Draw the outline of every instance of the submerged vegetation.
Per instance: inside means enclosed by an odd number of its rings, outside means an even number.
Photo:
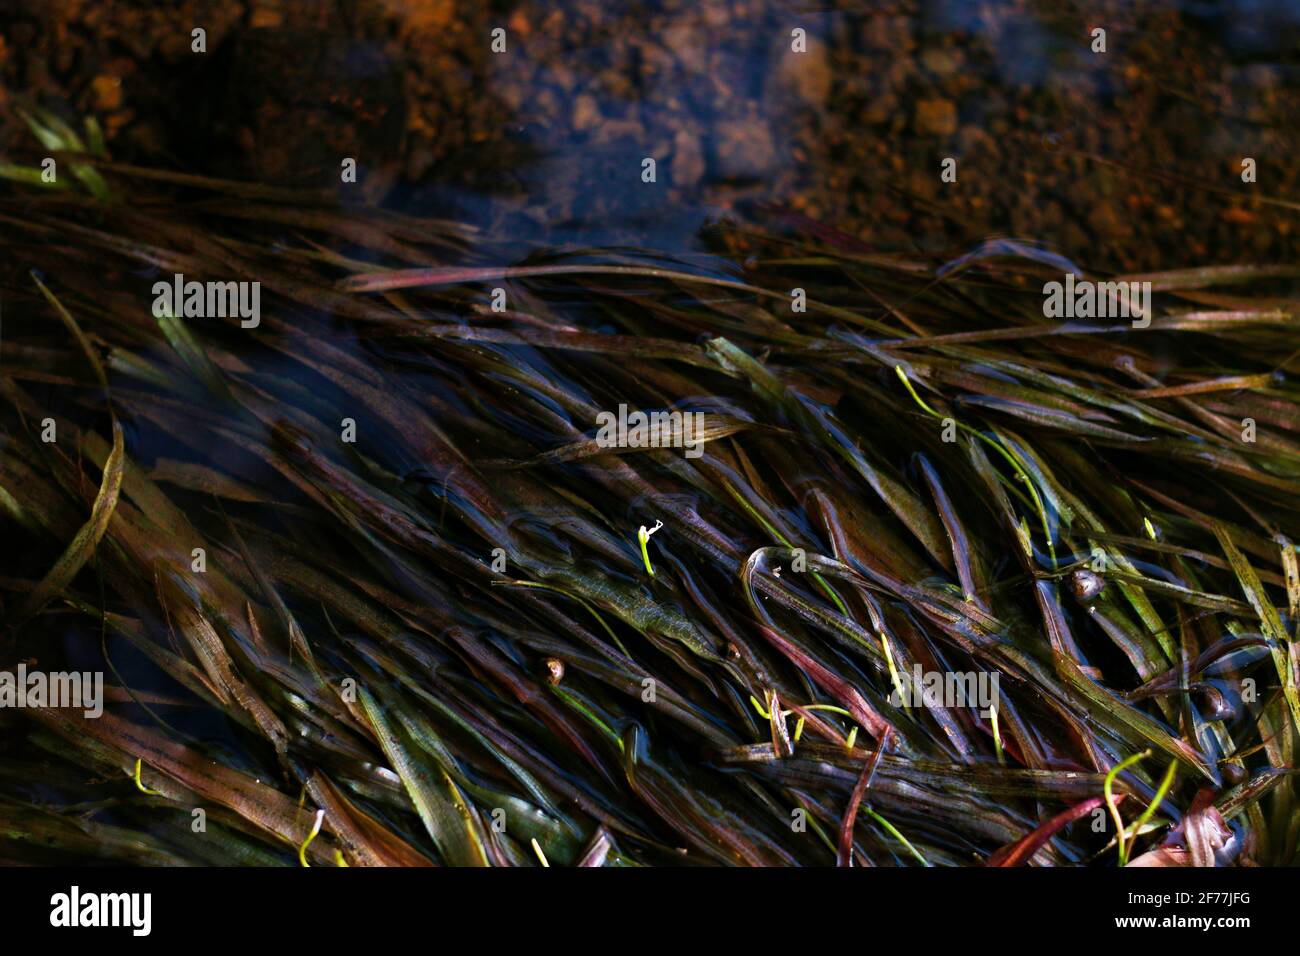
[[[871,253],[822,226],[768,212],[709,230],[715,257],[666,257],[639,250],[535,249],[522,257],[463,226],[335,205],[331,198],[111,164],[90,152],[76,159],[86,189],[43,191],[30,176],[3,194],[0,501],[5,537],[0,665],[105,671],[107,706],[99,719],[52,707],[0,711],[0,858],[4,861],[316,865],[1116,865],[1295,864],[1300,848],[1295,789],[1300,394],[1285,373],[1296,343],[1292,268],[1205,268],[1106,279],[1152,283],[1150,324],[1045,319],[1041,289],[1061,264],[1032,244],[994,242],[955,263]],[[153,313],[152,286],[175,276],[261,283],[261,324]],[[599,422],[622,411],[703,413],[699,458],[670,443],[597,442]],[[989,709],[904,687],[915,673],[996,676]]]

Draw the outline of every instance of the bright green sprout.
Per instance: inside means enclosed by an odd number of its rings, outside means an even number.
[[[1104,798],[1116,827],[1120,867],[1127,866],[1127,850],[1124,840],[1125,828],[1114,797],[1113,784],[1118,774],[1124,770],[1151,755],[1152,751],[1148,749],[1140,753],[1132,755],[1114,766],[1107,774],[1103,783]]]
[[[834,712],[847,717],[852,717],[851,713],[843,708],[834,705],[824,704],[814,704],[812,705],[805,705],[801,710],[820,710]],[[798,742],[801,737],[805,723],[806,718],[801,714],[796,725],[796,729],[793,741]]]
[[[953,418],[957,427],[988,445],[1007,461],[1016,472],[1019,480],[1025,485],[1030,495],[1041,522],[1050,556],[1055,564],[1055,549],[1045,509],[1038,491],[1019,459],[1001,441],[995,441],[977,430]],[[945,418],[925,402],[919,395],[912,384],[903,366],[895,365],[896,373],[911,396],[921,408],[933,417],[941,419]]]
[[[884,828],[908,850],[922,865],[929,867],[930,865],[923,855],[888,821],[867,805],[863,805],[861,809]]]
[[[812,704],[781,711],[781,715],[783,719],[800,710],[809,711],[815,710],[833,712],[852,719],[852,714],[847,710],[839,706],[828,704]],[[771,721],[771,713],[751,694],[749,698],[752,705],[763,719]],[[806,720],[802,714],[797,721],[795,733],[793,738],[795,742],[800,741]],[[852,749],[858,728],[855,726],[846,741],[847,749]]]
[[[995,745],[995,750],[999,763],[1005,765],[1005,756],[1001,738],[998,714],[999,713],[995,702],[990,709],[990,719]]]
[[[839,706],[828,704],[812,704],[805,705],[800,709],[807,710],[813,710],[833,712],[848,717],[852,717],[852,714],[847,710]]]
[[[137,758],[134,768],[133,778],[136,786],[143,794],[152,795],[163,796],[163,792],[147,788],[141,781],[142,759]]]
[[[902,686],[901,678],[896,668],[887,638],[883,631],[878,631],[879,635],[890,674],[892,682],[900,702],[906,710],[910,710],[908,703],[908,697]]]
[[[310,866],[306,858],[306,850],[319,833],[326,812],[322,809],[317,811],[313,825],[305,840],[300,846],[298,850],[298,858],[301,866],[306,868]]]
[[[536,838],[535,837],[531,839],[531,845],[544,868],[549,868],[549,862]]]
[[[594,607],[582,597],[572,592],[556,586],[540,582],[517,580],[491,582],[494,586],[516,586],[541,589],[566,596],[574,600],[588,611],[623,654],[630,657],[627,650],[612,629]]]
[[[1131,854],[1133,845],[1140,834],[1144,825],[1149,821],[1154,814],[1156,809],[1170,789],[1176,774],[1177,762],[1173,761],[1169,766],[1153,798],[1131,829],[1126,849],[1123,844],[1123,832],[1120,836],[1121,865],[1125,865],[1123,861]]]
[[[622,737],[591,709],[575,696],[558,686],[548,684],[549,689],[576,710],[599,730],[607,736],[619,747],[620,751],[625,751],[625,746]]]
[[[655,527],[648,530],[644,525],[639,528],[638,535],[638,539],[645,567],[650,576],[654,577],[655,573],[649,557],[647,547],[650,536],[660,529],[663,525],[662,521],[656,520]]]

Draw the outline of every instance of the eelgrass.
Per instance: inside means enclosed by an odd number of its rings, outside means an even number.
[[[1192,269],[1151,276],[1158,307],[1150,327],[1043,319],[1044,256],[1005,242],[957,265],[837,249],[833,236],[724,224],[710,233],[718,258],[682,260],[647,253],[535,249],[524,260],[456,225],[330,205],[321,198],[80,159],[120,200],[15,185],[3,198],[0,489],[5,535],[3,660],[107,672],[110,702],[99,720],[71,710],[1,711],[0,860],[319,865],[1059,864],[1120,862],[1153,850],[1163,863],[1298,862],[1294,786],[1300,396],[1285,374],[1298,340],[1291,270]],[[262,324],[152,315],[150,286],[176,272],[190,279],[262,282]],[[597,413],[619,408],[706,412],[704,456],[672,448],[606,448],[594,441]],[[918,665],[923,672],[997,674],[999,695],[992,712],[906,697],[901,681]],[[508,290],[508,311],[489,308],[491,287]]]

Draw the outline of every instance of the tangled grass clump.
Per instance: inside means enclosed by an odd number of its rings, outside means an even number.
[[[3,197],[0,506],[6,539],[0,665],[101,670],[110,675],[103,717],[57,708],[0,711],[0,859],[28,862],[374,865],[971,865],[1297,863],[1295,791],[1300,395],[1287,375],[1296,340],[1294,269],[1201,268],[1145,276],[1157,303],[1150,327],[1045,320],[1038,290],[1053,268],[1033,247],[1003,242],[951,269],[918,257],[860,254],[826,232],[757,223],[712,228],[713,257],[536,248],[521,257],[464,227],[367,209],[340,210],[325,198],[116,165],[83,155],[121,201],[21,184]],[[150,287],[178,273],[197,280],[261,282],[261,324],[152,314]],[[617,408],[704,413],[704,456],[669,447],[610,448],[594,439],[598,414]],[[997,676],[991,708],[900,692],[916,673]],[[508,291],[505,312],[488,306],[493,287]]]

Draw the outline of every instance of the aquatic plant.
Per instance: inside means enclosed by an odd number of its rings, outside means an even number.
[[[643,250],[515,249],[456,224],[334,204],[333,198],[126,166],[77,153],[120,201],[20,184],[3,196],[0,493],[5,539],[0,664],[106,670],[108,705],[98,720],[54,706],[1,711],[0,858],[21,861],[323,865],[966,864],[1188,863],[1297,862],[1295,791],[1300,395],[1286,375],[1297,339],[1289,267],[1193,268],[1112,280],[1151,283],[1150,324],[1047,319],[1040,287],[1063,270],[1034,246],[1001,241],[949,265],[918,256],[866,253],[826,230],[763,215],[710,229],[711,256],[666,256]],[[151,286],[174,277],[261,283],[261,323],[153,312]],[[701,457],[672,442],[597,442],[599,421],[621,409],[703,414]],[[987,710],[902,687],[911,674],[996,674],[997,702]]]

